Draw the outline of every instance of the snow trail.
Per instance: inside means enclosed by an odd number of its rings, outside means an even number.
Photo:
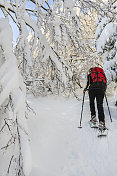
[[[116,138],[117,134],[117,121],[116,116],[117,110],[113,103],[114,102],[109,103],[111,112],[112,113],[113,123],[110,122],[110,121],[106,104],[104,104],[104,108],[106,117],[106,123],[109,130],[107,137],[99,138],[97,136],[97,129],[91,129],[88,123],[90,115],[88,98],[86,96],[85,99],[83,117],[82,126],[84,127],[80,129],[76,127],[78,127],[80,118],[81,108],[82,101],[78,101],[72,98],[69,99],[60,97],[44,97],[44,98],[30,99],[29,98],[29,103],[35,110],[37,115],[35,116],[32,115],[29,120],[29,124],[31,140],[31,144],[33,160],[33,167],[32,172],[30,176],[39,176],[37,175],[46,176],[100,176],[116,176],[117,170],[117,157],[116,153],[117,147],[117,142]]]

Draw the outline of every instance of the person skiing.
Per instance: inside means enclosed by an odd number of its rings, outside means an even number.
[[[89,72],[87,76],[87,82],[86,86],[83,91],[84,94],[88,89],[89,97],[90,107],[91,117],[90,124],[91,122],[93,128],[93,126],[97,126],[98,121],[97,121],[95,108],[95,104],[94,102],[95,98],[96,98],[98,113],[99,124],[98,128],[101,130],[105,130],[106,129],[105,122],[105,118],[103,106],[103,101],[107,85],[107,80],[104,72],[102,68],[96,67],[94,67],[89,69]]]

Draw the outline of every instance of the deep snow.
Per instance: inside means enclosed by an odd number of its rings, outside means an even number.
[[[30,176],[111,176],[116,176],[117,172],[117,124],[117,116],[116,118],[117,111],[117,107],[115,107],[113,102],[111,98],[109,99],[109,103],[112,116],[114,122],[111,123],[109,118],[107,106],[104,100],[104,108],[106,116],[106,123],[109,130],[107,137],[99,138],[97,136],[97,130],[90,128],[88,123],[90,116],[88,97],[86,95],[85,100],[83,118],[82,124],[83,128],[81,129],[77,128],[79,125],[82,101],[78,101],[74,98],[54,97],[43,97],[35,98],[29,97],[28,100],[29,105],[35,109],[36,116],[32,113],[30,113],[30,117],[28,120],[31,141],[31,145],[33,164],[33,168]]]

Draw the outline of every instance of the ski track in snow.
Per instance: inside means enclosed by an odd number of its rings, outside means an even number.
[[[77,128],[79,125],[81,110],[82,101],[78,101],[72,98],[55,97],[42,97],[40,98],[34,98],[36,99],[29,98],[28,102],[30,106],[32,106],[36,113],[35,117],[32,113],[28,121],[31,140],[31,146],[33,162],[33,167],[30,176],[111,176],[117,176],[117,156],[116,152],[117,148],[117,118],[116,120],[117,109],[111,101],[109,103],[112,116],[113,120],[113,123],[110,122],[108,111],[106,103],[104,103],[104,107],[106,118],[106,124],[109,129],[107,137],[97,138],[97,130],[90,128],[88,122],[90,119],[90,115],[88,98],[86,96],[85,99],[82,124],[83,128]]]

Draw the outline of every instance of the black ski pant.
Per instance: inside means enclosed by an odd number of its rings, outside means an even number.
[[[98,112],[99,123],[100,121],[105,122],[105,117],[104,113],[103,104],[104,95],[105,93],[103,89],[89,89],[89,96],[90,106],[91,116],[96,115],[95,106],[95,101],[94,103],[96,97],[97,106]]]

